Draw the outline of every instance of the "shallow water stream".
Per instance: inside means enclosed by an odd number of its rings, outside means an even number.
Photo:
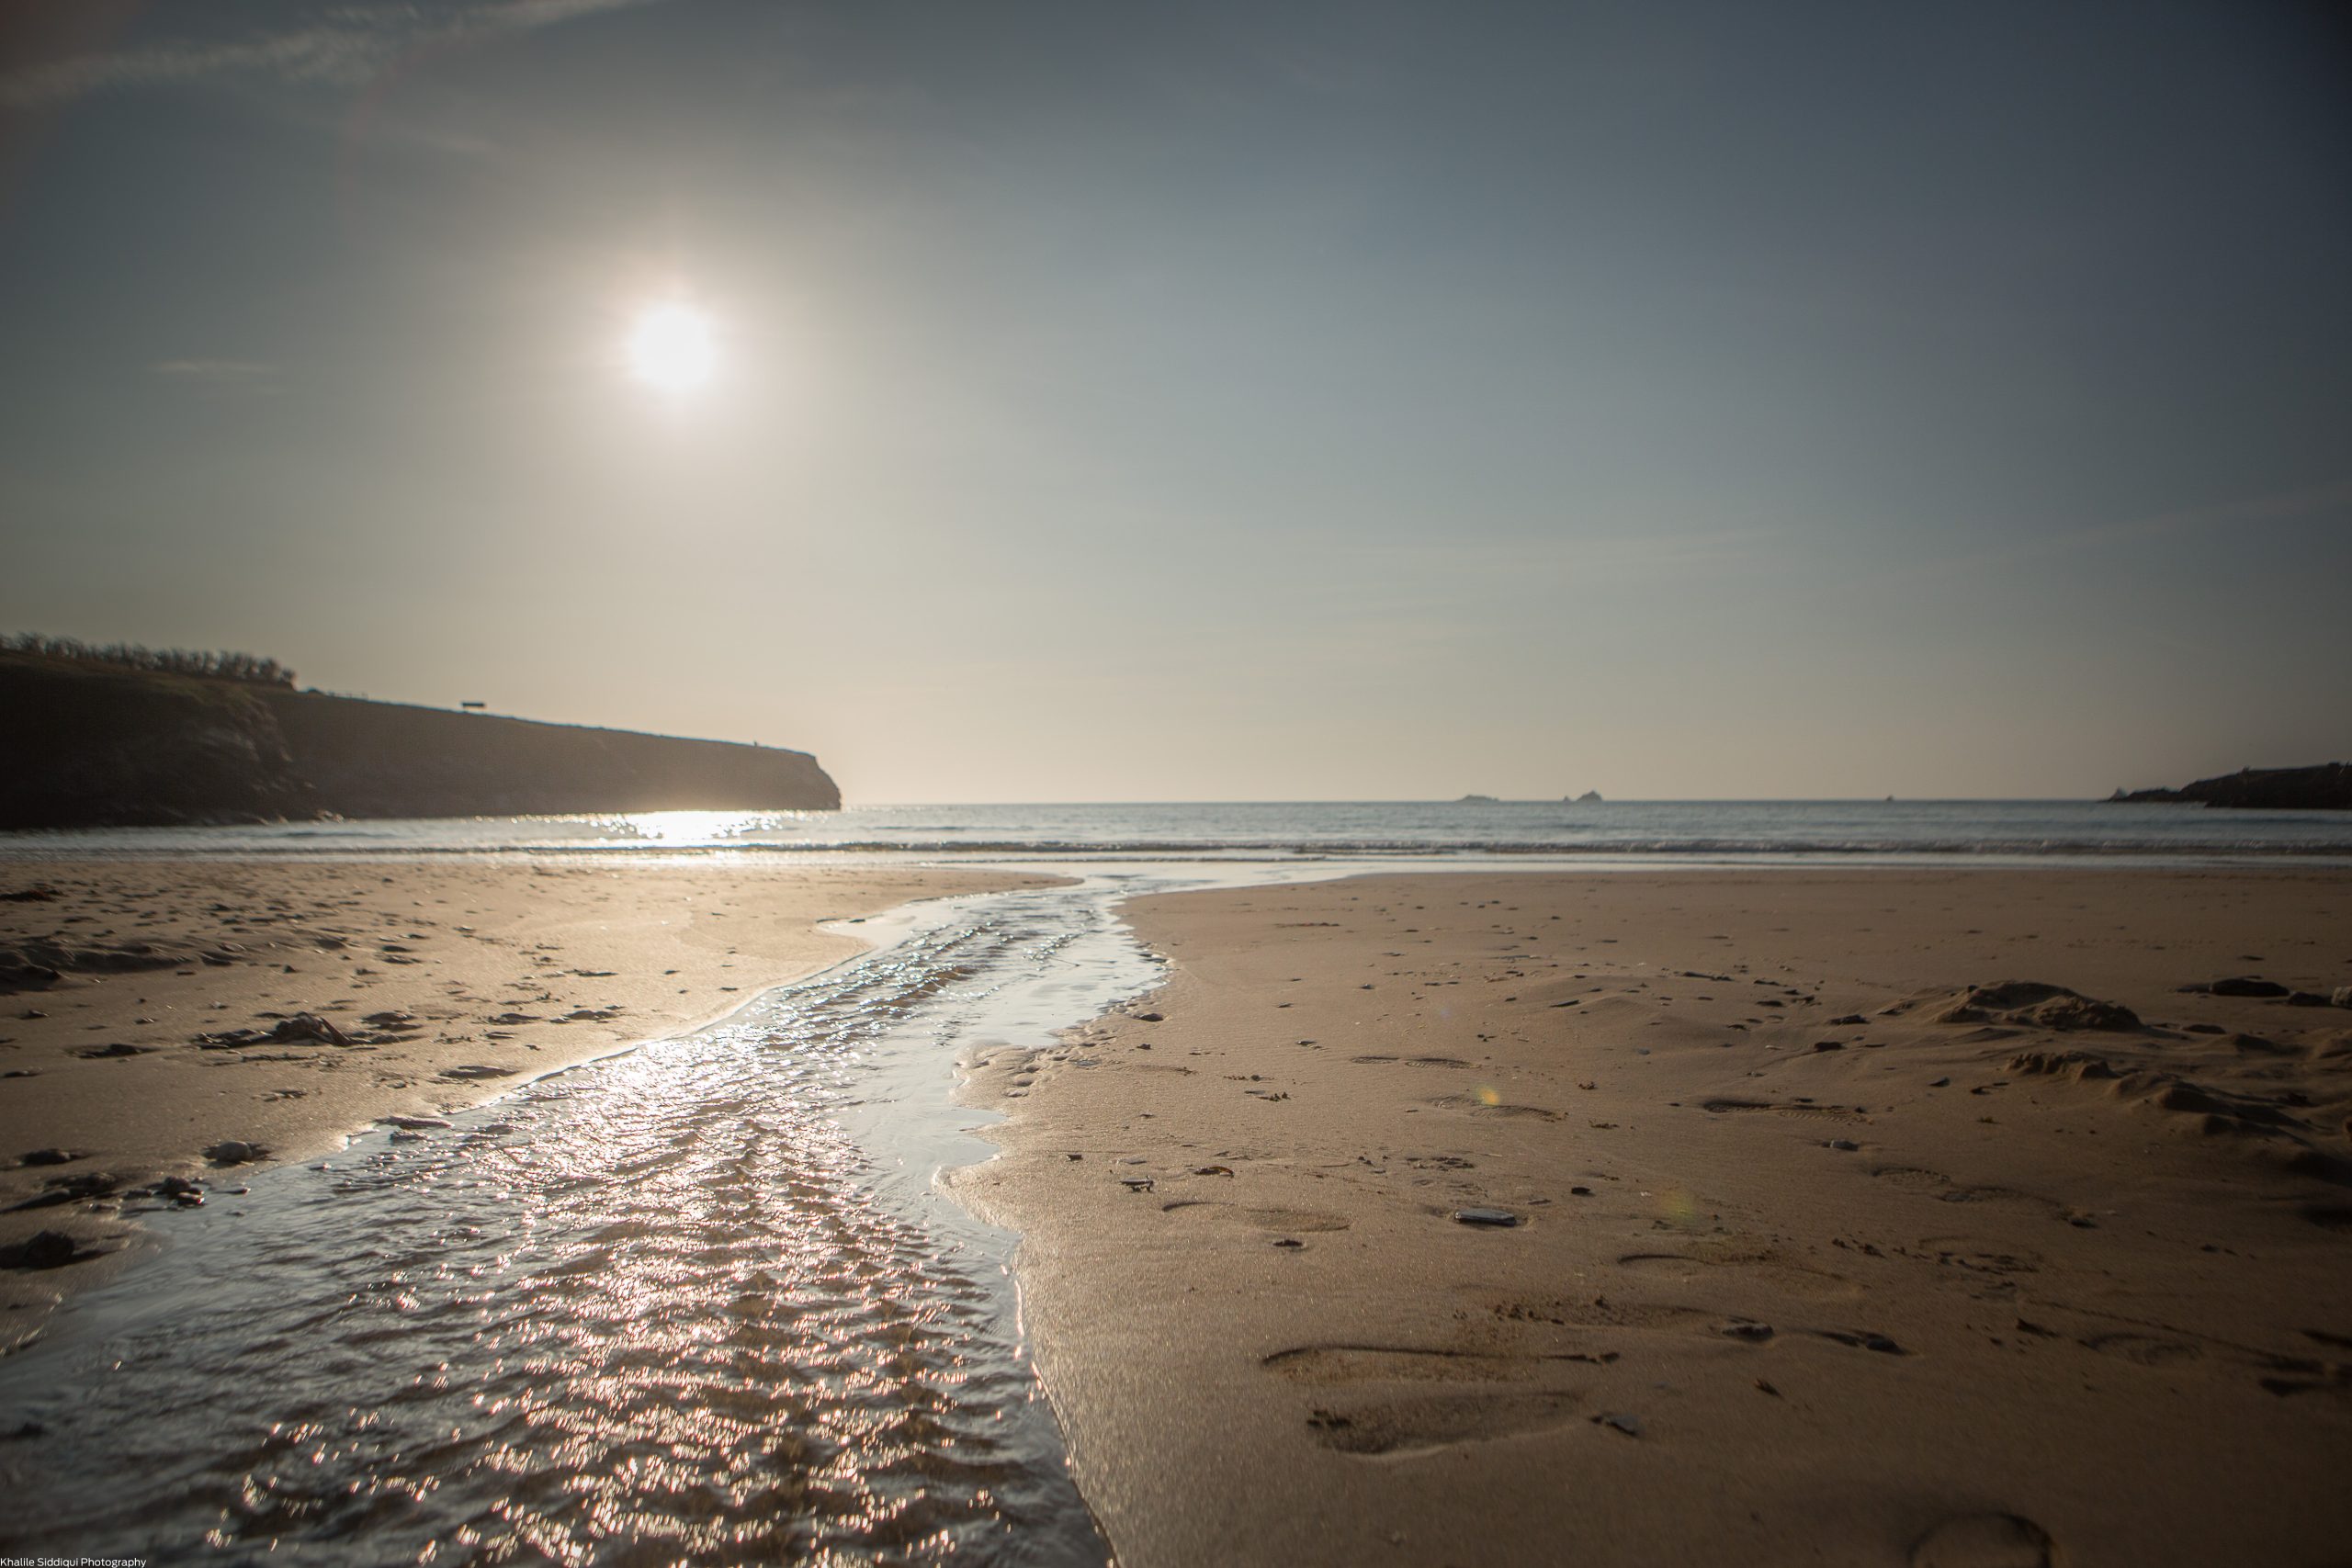
[[[263,1171],[198,1213],[156,1214],[163,1251],[62,1314],[51,1339],[0,1364],[0,1431],[40,1430],[0,1443],[0,1545],[54,1553],[349,1562],[884,1561],[1100,1564],[1108,1554],[1065,1469],[1061,1438],[1023,1354],[1009,1265],[1013,1236],[980,1224],[934,1190],[936,1170],[988,1156],[969,1128],[993,1118],[953,1104],[953,1061],[992,1045],[1032,1046],[1153,984],[1159,971],[1112,913],[1119,897],[1177,879],[1094,875],[1082,885],[916,905],[860,927],[884,948],[757,999],[718,1024],[541,1080],[437,1129],[371,1134],[320,1164]]]

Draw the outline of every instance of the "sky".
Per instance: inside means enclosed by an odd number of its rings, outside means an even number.
[[[854,802],[1517,797],[2073,796],[2352,755],[2352,35],[2327,7],[2276,4],[1036,5],[587,0],[159,4],[32,0],[0,28],[0,629],[267,653],[322,690],[811,750]],[[708,375],[665,375],[638,336],[652,311],[690,321]]]

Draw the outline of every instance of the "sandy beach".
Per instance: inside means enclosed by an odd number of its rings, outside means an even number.
[[[1043,1051],[986,1056],[969,1091],[1007,1109],[1002,1157],[956,1179],[966,1199],[1020,1232],[1024,1317],[1088,1497],[1125,1568],[1204,1563],[2340,1563],[2352,1532],[2352,1016],[2324,999],[2352,977],[2352,879],[2338,872],[1873,871],[1400,876],[1136,899],[1128,913],[1174,970],[1162,990]]]
[[[250,1163],[316,1156],[355,1131],[393,1117],[435,1118],[561,1067],[699,1024],[774,987],[860,951],[854,937],[817,930],[920,898],[1036,883],[1020,874],[903,868],[808,868],[757,861],[605,856],[543,863],[455,857],[391,861],[16,862],[0,871],[0,1347],[21,1344],[65,1292],[109,1276],[130,1251],[135,1212],[185,1200],[135,1190],[166,1179],[229,1189]],[[25,1246],[44,1231],[74,1237],[77,1255],[62,1267],[26,1267]]]

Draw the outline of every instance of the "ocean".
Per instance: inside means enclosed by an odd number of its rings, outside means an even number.
[[[85,853],[106,855],[369,854],[631,852],[779,853],[979,862],[1043,860],[1561,859],[1622,865],[1655,863],[2028,862],[2129,858],[2173,863],[2352,860],[2352,817],[2328,812],[2231,812],[2192,806],[2064,801],[1892,801],[1401,802],[853,806],[835,812],[680,811],[602,815],[306,822],[213,828],[159,828],[0,834],[0,859]]]

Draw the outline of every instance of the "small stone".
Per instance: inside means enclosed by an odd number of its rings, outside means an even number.
[[[279,1021],[269,1032],[268,1039],[281,1043],[306,1041],[342,1046],[351,1044],[349,1037],[335,1025],[316,1014],[305,1012]]]
[[[204,1152],[207,1157],[222,1166],[233,1166],[260,1158],[262,1151],[258,1146],[241,1140],[224,1140],[207,1148]]]
[[[1455,1222],[1465,1225],[1501,1228],[1516,1227],[1521,1222],[1520,1217],[1512,1212],[1505,1209],[1480,1207],[1455,1210],[1452,1215]]]
[[[1720,1331],[1726,1337],[1750,1342],[1760,1343],[1774,1337],[1775,1331],[1770,1325],[1749,1321],[1741,1321],[1727,1325]]]
[[[2290,994],[2290,988],[2284,985],[2253,976],[2236,976],[2216,980],[2205,986],[2186,987],[2192,990],[2201,990],[2217,997],[2256,998],[2285,998]]]
[[[47,1148],[27,1152],[20,1156],[20,1165],[27,1167],[40,1167],[65,1164],[82,1156],[62,1148]]]
[[[1843,1138],[1836,1138],[1826,1141],[1825,1147],[1844,1152],[1854,1152],[1859,1150],[1860,1146],[1856,1141]]]
[[[77,1251],[77,1246],[72,1235],[57,1231],[41,1231],[24,1244],[22,1256],[30,1266],[38,1268],[52,1268],[72,1261]]]
[[[1643,1424],[1637,1416],[1622,1413],[1605,1413],[1591,1417],[1592,1423],[1612,1429],[1629,1437],[1639,1438],[1643,1432]]]

